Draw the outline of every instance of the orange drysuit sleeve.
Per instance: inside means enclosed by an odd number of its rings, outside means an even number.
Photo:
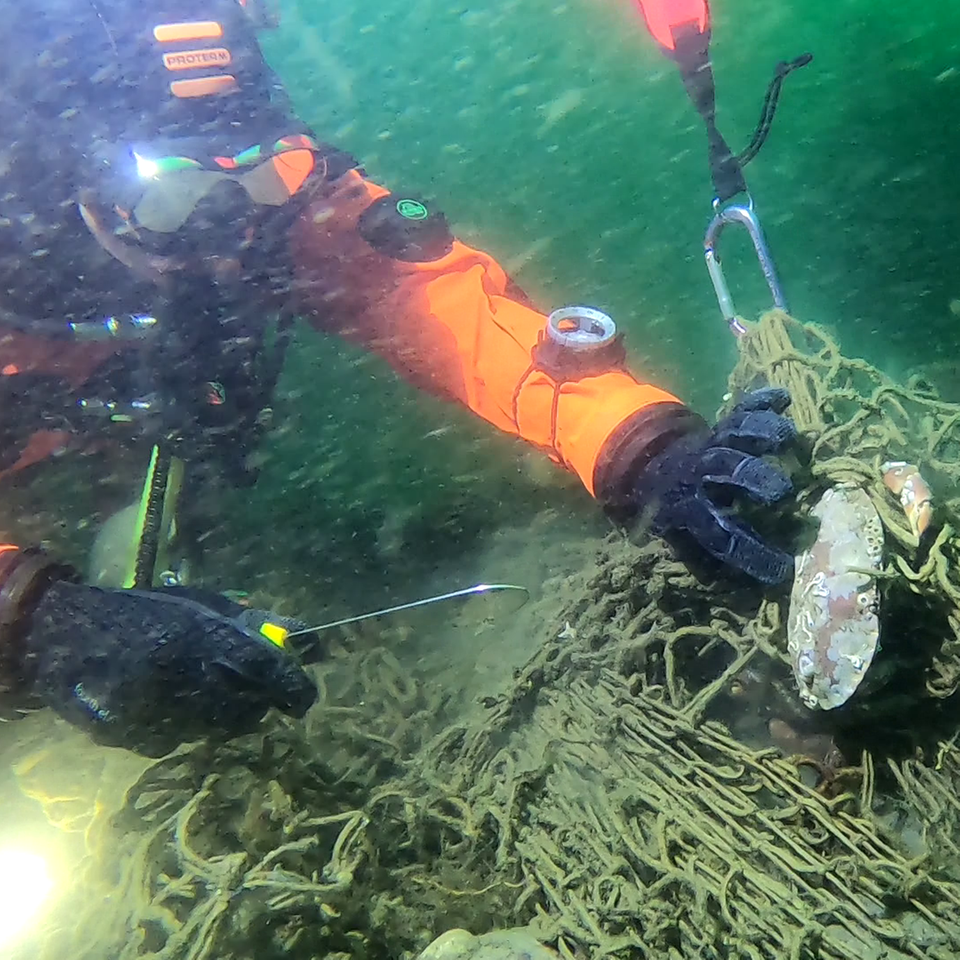
[[[536,363],[536,348],[545,331],[545,317],[509,295],[510,282],[496,260],[453,239],[448,233],[427,259],[389,242],[389,231],[370,224],[373,207],[388,220],[404,202],[427,212],[415,201],[400,199],[352,170],[336,180],[330,193],[312,202],[296,223],[292,235],[292,257],[303,305],[319,327],[358,342],[381,354],[406,379],[435,394],[459,401],[498,428],[533,443],[576,474],[591,493],[597,495],[596,471],[612,436],[624,433],[622,425],[655,404],[684,409],[669,392],[639,382],[620,365],[575,379],[554,376]]]

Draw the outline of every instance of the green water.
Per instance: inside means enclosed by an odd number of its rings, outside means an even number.
[[[578,301],[603,308],[627,331],[632,368],[712,417],[736,355],[702,261],[702,240],[712,201],[702,129],[672,63],[662,56],[627,0],[516,0],[479,6],[455,2],[285,3],[281,29],[263,36],[267,55],[288,85],[297,108],[319,135],[356,154],[373,178],[396,189],[421,193],[444,209],[459,237],[495,254],[543,309]],[[712,45],[721,127],[735,151],[747,145],[775,62],[810,51],[815,61],[787,79],[770,139],[746,173],[794,314],[832,329],[849,355],[860,355],[902,378],[922,364],[948,366],[939,388],[951,391],[958,322],[948,305],[959,293],[955,212],[960,205],[955,126],[960,79],[960,11],[945,5],[916,14],[906,5],[881,10],[863,1],[772,6],[760,0],[715,3]],[[476,534],[556,504],[589,520],[596,512],[587,497],[537,486],[517,468],[517,444],[496,438],[487,426],[398,382],[381,362],[309,333],[300,338],[281,387],[282,427],[265,446],[265,472],[257,488],[234,496],[229,520],[217,526],[225,551],[243,543],[242,579],[267,571],[335,592],[357,574],[402,579],[420,552],[427,565],[442,563],[443,549],[469,555]],[[719,245],[737,307],[748,318],[771,304],[744,231],[729,227]],[[291,532],[264,542],[263,528]]]
[[[673,65],[658,51],[629,0],[512,0],[475,7],[462,3],[284,0],[282,26],[262,38],[299,111],[322,137],[358,155],[372,178],[397,189],[421,193],[443,209],[460,237],[495,254],[543,309],[579,301],[607,310],[626,333],[631,362],[638,375],[677,393],[709,417],[718,407],[736,353],[702,262],[702,237],[712,209],[704,133]],[[794,313],[832,329],[849,355],[860,355],[901,378],[922,365],[940,364],[939,388],[949,394],[954,387],[958,319],[950,312],[958,254],[954,212],[960,205],[954,129],[960,80],[960,11],[946,4],[915,14],[908,5],[879,9],[862,1],[792,5],[732,0],[714,5],[713,51],[721,126],[735,150],[748,143],[774,63],[810,50],[815,61],[787,79],[770,139],[746,173]],[[278,390],[276,427],[261,447],[262,478],[253,490],[211,492],[204,577],[234,588],[272,580],[271,595],[299,606],[307,599],[354,593],[356,576],[371,584],[387,579],[406,595],[421,565],[441,568],[451,556],[470,557],[479,536],[553,506],[591,522],[599,513],[583,492],[529,476],[522,448],[463,411],[415,393],[380,362],[332,339],[301,332]],[[770,300],[744,232],[732,227],[723,234],[720,250],[737,306],[748,318],[767,308]],[[70,557],[86,546],[41,532]],[[134,497],[141,479],[131,476],[129,495]],[[98,529],[93,517],[79,539]]]
[[[329,0],[284,0],[283,25],[263,42],[301,113],[321,137],[357,154],[374,180],[436,200],[460,237],[495,254],[544,309],[576,301],[603,308],[626,330],[632,366],[641,376],[679,394],[709,417],[718,408],[736,347],[722,320],[702,259],[702,236],[712,208],[703,132],[672,65],[657,50],[628,0],[515,0],[478,6],[447,0],[334,3]],[[769,142],[746,172],[794,314],[833,329],[844,349],[903,377],[921,366],[952,364],[960,336],[950,302],[960,298],[956,217],[960,204],[957,125],[960,94],[960,9],[953,5],[877,5],[858,0],[786,4],[759,0],[716,0],[713,45],[721,127],[735,149],[748,143],[774,63],[810,50],[815,61],[788,79]],[[576,550],[603,529],[596,506],[576,487],[545,482],[525,470],[522,448],[454,407],[415,394],[378,360],[334,341],[300,331],[276,398],[277,425],[262,446],[262,479],[252,490],[202,490],[211,520],[204,542],[206,585],[258,589],[289,612],[319,618],[369,609],[428,592],[433,576],[488,577],[469,566],[483,537],[505,532],[492,573],[538,589],[547,578],[589,562]],[[70,491],[124,487],[96,516],[74,524],[73,503],[53,486],[23,543],[43,538],[60,554],[79,561],[103,516],[136,492],[140,476],[117,478],[89,459],[58,466]],[[721,248],[736,304],[750,318],[770,304],[746,237],[729,230]],[[507,676],[513,663],[489,637],[464,641],[457,662],[438,630],[423,641],[439,661],[454,659],[471,678],[487,657]],[[25,802],[8,771],[1,787],[18,801],[5,807],[23,835],[40,814]],[[47,493],[27,474],[11,485],[13,498]],[[71,742],[63,729],[38,729],[36,743]],[[477,688],[496,690],[500,674],[480,672]],[[517,628],[517,663],[523,661],[522,631]],[[950,374],[937,383],[949,392]]]
[[[441,2],[332,4],[301,1],[286,8],[283,28],[266,41],[270,58],[292,89],[297,106],[319,132],[362,157],[372,177],[437,198],[460,235],[514,265],[520,282],[545,306],[582,301],[607,309],[627,332],[636,369],[707,411],[716,407],[734,353],[699,254],[711,198],[702,134],[672,65],[659,54],[627,0],[531,0],[475,5]],[[944,3],[915,14],[912,5],[880,5],[864,2],[785,4],[734,0],[715,3],[713,48],[722,129],[736,150],[748,142],[774,63],[810,50],[814,63],[788,78],[770,140],[747,174],[794,313],[836,329],[846,349],[896,371],[951,356],[958,338],[948,302],[957,295],[955,214],[960,196],[955,133],[960,74],[960,10]],[[748,317],[767,307],[767,296],[745,240],[728,229],[720,246],[739,310]]]

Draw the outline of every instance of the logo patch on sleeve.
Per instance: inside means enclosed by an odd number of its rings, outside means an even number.
[[[215,66],[226,66],[231,63],[232,58],[229,50],[222,47],[183,51],[176,51],[163,54],[163,62],[167,70],[174,71],[193,69]]]

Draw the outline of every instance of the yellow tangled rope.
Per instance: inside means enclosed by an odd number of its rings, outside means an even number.
[[[358,651],[338,674],[321,667],[324,695],[305,732],[290,723],[216,752],[200,747],[149,767],[118,812],[96,811],[99,841],[83,874],[85,903],[93,890],[112,895],[46,946],[46,955],[201,960],[257,950],[289,957],[410,958],[446,927],[463,926],[475,932],[529,923],[565,957],[788,960],[945,959],[960,955],[960,761],[955,723],[939,739],[896,757],[864,749],[849,768],[831,771],[823,757],[789,756],[762,739],[772,722],[803,724],[784,658],[785,595],[700,582],[658,542],[637,545],[613,534],[580,573],[548,585],[536,653],[505,691],[484,699],[485,713],[448,721],[442,692],[383,650]],[[898,384],[863,361],[846,359],[826,332],[773,311],[749,330],[730,384],[733,393],[771,382],[792,390],[793,415],[812,447],[808,496],[827,484],[854,479],[868,490],[883,517],[890,549],[884,588],[921,605],[917,619],[943,625],[917,691],[933,705],[960,686],[960,554],[954,532],[960,467],[960,406],[943,402],[920,383]],[[919,543],[878,476],[880,463],[891,458],[918,461],[936,490],[939,528]]]

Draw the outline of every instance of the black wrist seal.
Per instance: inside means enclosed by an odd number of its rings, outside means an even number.
[[[10,544],[0,549],[0,695],[19,701],[29,697],[31,678],[25,675],[24,639],[29,628],[30,616],[49,585],[58,580],[77,580],[76,572],[70,567],[56,561],[38,548],[20,549]]]
[[[646,407],[622,423],[609,437],[599,455],[594,472],[594,490],[596,498],[616,522],[626,522],[643,506],[636,503],[635,492],[636,481],[650,462],[678,439],[691,433],[708,431],[708,425],[703,418],[680,403],[664,402]]]

